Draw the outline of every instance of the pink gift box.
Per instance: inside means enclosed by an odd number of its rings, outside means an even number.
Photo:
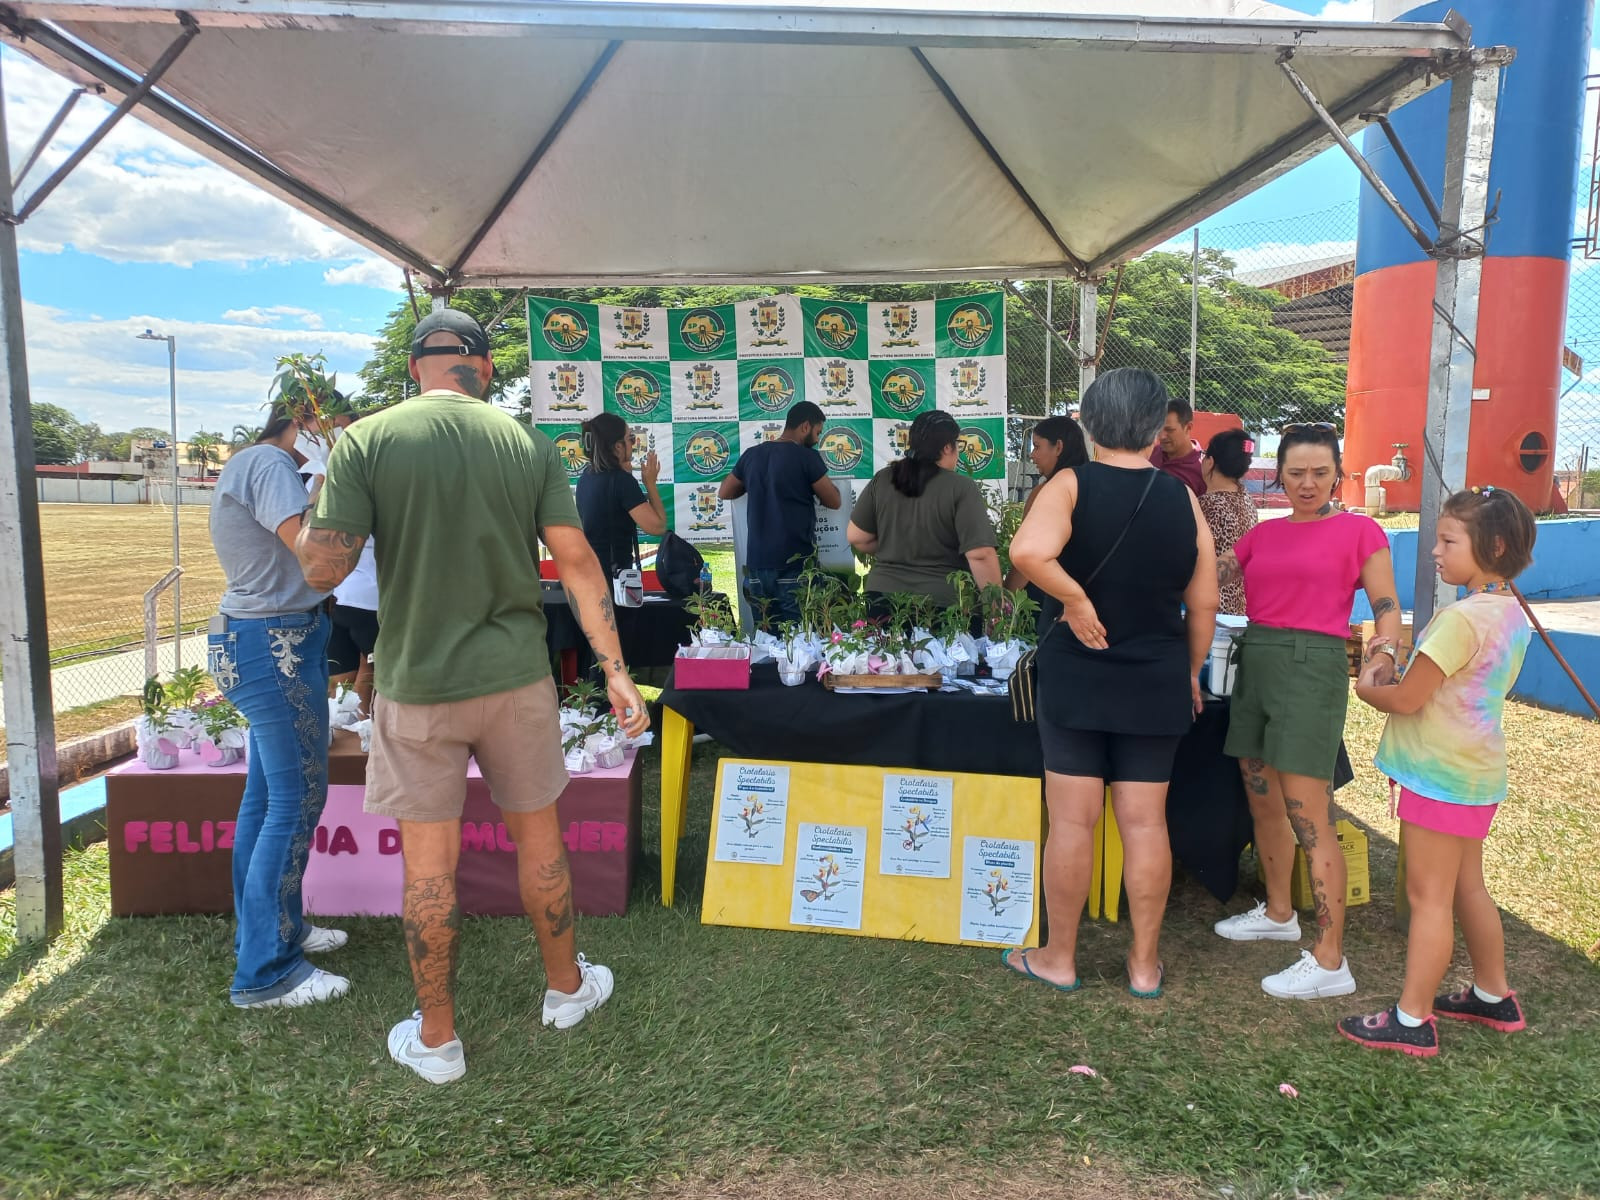
[[[749,690],[751,665],[749,646],[717,647],[720,657],[706,658],[688,658],[680,654],[675,657],[673,683],[678,689],[709,690]]]

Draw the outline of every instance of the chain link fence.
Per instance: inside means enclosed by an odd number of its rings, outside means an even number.
[[[172,491],[152,486],[143,502],[108,504],[45,501],[40,504],[53,701],[56,713],[83,712],[85,720],[103,713],[106,725],[130,717],[146,676],[144,594],[170,571],[174,563]],[[222,595],[223,577],[208,534],[209,492],[185,487],[185,501],[178,509],[178,540],[183,572],[177,588],[168,588],[157,597],[157,668],[164,675],[180,663],[189,666],[205,664],[204,630]],[[179,655],[174,651],[180,594],[184,634]]]

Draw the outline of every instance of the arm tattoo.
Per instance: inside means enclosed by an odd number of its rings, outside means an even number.
[[[1374,620],[1380,618],[1387,614],[1398,610],[1398,602],[1393,598],[1386,595],[1377,599],[1373,604]]]
[[[307,527],[302,528],[296,547],[296,553],[308,584],[320,591],[330,591],[347,578],[357,564],[365,538],[333,529]]]
[[[425,1007],[447,1003],[453,998],[458,959],[461,916],[453,874],[408,880],[403,899],[402,921],[418,999]]]
[[[1233,551],[1229,550],[1218,557],[1219,581],[1221,585],[1226,586],[1240,581],[1242,577],[1242,570]]]

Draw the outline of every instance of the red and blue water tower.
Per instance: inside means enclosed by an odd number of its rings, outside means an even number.
[[[1376,19],[1438,22],[1453,7],[1471,24],[1474,45],[1512,45],[1517,56],[1502,74],[1489,193],[1494,212],[1482,275],[1468,462],[1468,484],[1507,487],[1537,512],[1550,508],[1564,327],[1592,0],[1463,0],[1415,5],[1414,0],[1376,0]],[[1412,479],[1386,483],[1389,507],[1415,510],[1419,503],[1436,267],[1371,188],[1362,187],[1347,394],[1345,503],[1355,508],[1364,502],[1362,472],[1393,457],[1395,443],[1407,443]],[[1438,200],[1442,197],[1448,93],[1447,83],[1393,113],[1391,123]],[[1364,152],[1388,185],[1426,228],[1432,228],[1414,188],[1380,128],[1365,132]]]

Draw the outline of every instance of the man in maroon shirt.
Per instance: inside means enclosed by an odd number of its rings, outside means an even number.
[[[1192,490],[1196,496],[1204,494],[1206,487],[1201,470],[1203,451],[1190,437],[1195,412],[1186,400],[1172,397],[1168,404],[1167,416],[1150,459],[1152,465],[1176,477]]]

